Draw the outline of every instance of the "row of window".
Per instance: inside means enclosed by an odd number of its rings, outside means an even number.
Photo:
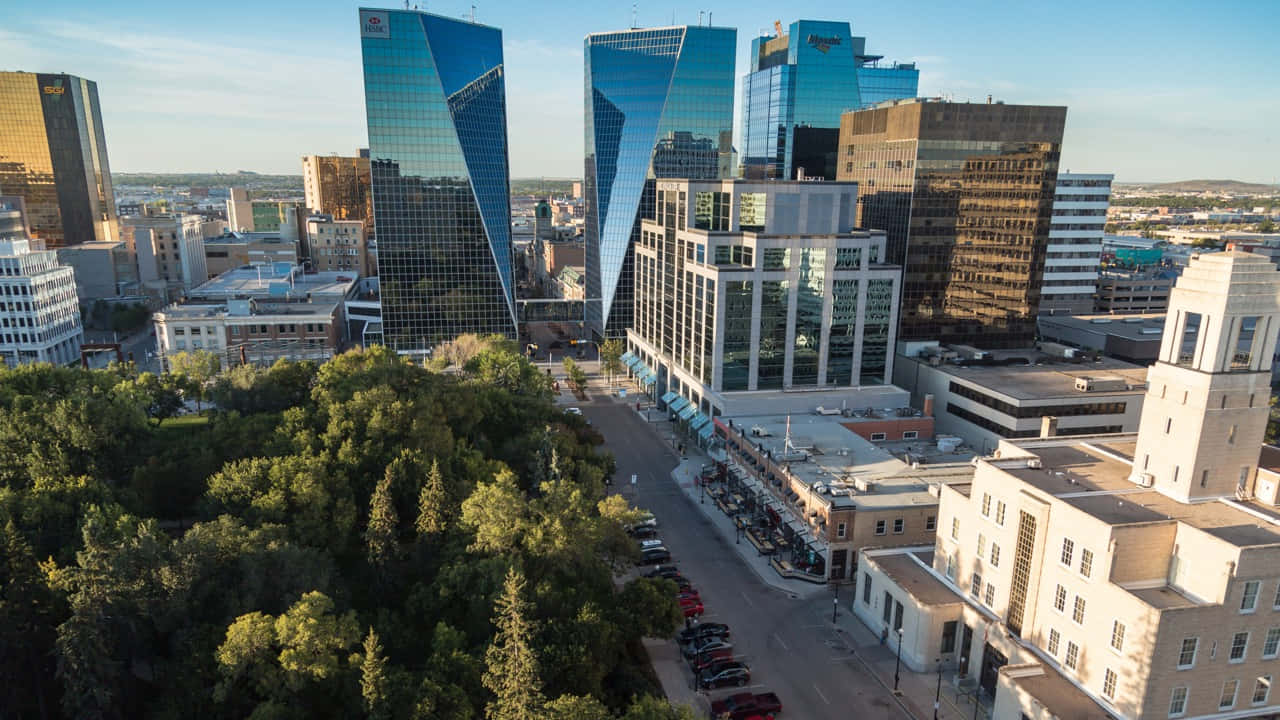
[[[1006,415],[1017,418],[1031,418],[1047,416],[1059,416],[1100,415],[1123,414],[1126,408],[1126,402],[1105,402],[1062,405],[1018,406],[1005,402],[968,386],[952,381],[949,385],[949,390],[952,394],[969,399],[996,410]]]
[[[1172,718],[1180,717],[1186,713],[1189,696],[1189,688],[1185,686],[1179,686],[1172,689],[1169,707],[1168,716]],[[1255,678],[1251,700],[1251,705],[1258,706],[1267,704],[1272,680],[1272,675],[1264,675]],[[1230,679],[1224,682],[1219,699],[1218,710],[1225,710],[1233,708],[1236,704],[1240,681],[1236,679]]]
[[[905,518],[895,518],[893,521],[893,534],[903,534],[905,531]],[[886,535],[887,520],[877,520],[875,526],[875,535]],[[925,526],[925,530],[930,532],[936,530],[936,517],[932,515],[926,516]]]

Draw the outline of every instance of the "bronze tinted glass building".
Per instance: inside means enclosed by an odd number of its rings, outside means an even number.
[[[305,197],[308,208],[317,213],[331,215],[334,220],[359,220],[365,222],[367,234],[371,237],[373,232],[372,222],[373,218],[370,167],[368,154],[359,157],[323,156],[305,156],[303,160]]]
[[[52,248],[87,242],[118,240],[116,211],[97,92],[96,83],[71,75],[0,71],[0,193],[24,198],[32,233]]]
[[[841,119],[838,179],[859,182],[858,226],[887,231],[889,261],[905,266],[899,336],[900,340],[935,340],[994,348],[1025,346],[1033,342],[1066,113],[1066,107],[957,103],[915,99],[886,102],[874,108],[846,113]]]

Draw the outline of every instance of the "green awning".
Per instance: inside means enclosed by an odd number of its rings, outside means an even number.
[[[711,421],[709,417],[698,411],[692,419],[690,423],[690,428],[696,430],[700,428]]]
[[[698,411],[696,406],[690,404],[682,409],[678,414],[678,417],[682,420],[687,420],[693,416]]]
[[[676,412],[689,405],[689,399],[682,397],[678,397],[668,405],[668,410],[672,412]]]
[[[660,399],[663,404],[667,404],[671,402],[678,394],[674,391],[668,391]]]

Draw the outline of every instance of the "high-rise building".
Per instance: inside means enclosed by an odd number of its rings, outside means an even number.
[[[885,239],[883,232],[852,229],[858,187],[851,183],[658,180],[655,214],[643,219],[641,239],[636,249],[635,323],[627,333],[628,355],[642,363],[637,375],[655,398],[674,391],[708,416],[741,413],[743,405],[732,398],[750,390],[748,404],[760,402],[760,391],[840,390],[851,407],[867,406],[853,390],[890,383],[900,268],[882,263]]]
[[[117,240],[117,216],[96,83],[73,75],[0,72],[0,193],[24,197],[32,234],[53,248],[84,242]]]
[[[993,700],[992,718],[1121,718],[1127,720],[1266,718],[1280,713],[1280,695],[1271,697],[1280,649],[1280,487],[1276,447],[1261,445],[1269,418],[1270,366],[1280,328],[1280,274],[1267,258],[1229,252],[1195,256],[1174,288],[1158,359],[1150,369],[1138,433],[1062,437],[1049,417],[1039,438],[1001,440],[994,452],[976,460],[972,483],[939,485],[936,542],[912,550],[862,551],[854,610],[874,634],[888,630],[904,665],[932,674],[940,670]]]
[[[364,221],[367,227],[372,225],[372,195],[370,189],[370,162],[367,154],[361,157],[320,156],[312,155],[303,157],[303,176],[306,206],[314,213],[330,215],[333,219],[342,221],[355,220]]]
[[[585,165],[586,325],[596,335],[621,336],[632,323],[634,245],[639,236],[640,219],[653,214],[654,178],[717,179],[733,175],[732,123],[736,29],[703,26],[677,26],[590,34],[585,38]]]
[[[802,20],[792,23],[785,34],[777,23],[777,34],[752,40],[751,69],[742,81],[743,103],[741,139],[742,176],[757,179],[795,179],[802,170],[804,176],[832,180],[836,179],[836,153],[841,113],[889,99],[909,98],[917,95],[919,73],[914,64],[879,64],[882,57],[865,54],[865,37],[852,36],[849,22]]]
[[[1059,173],[1056,186],[1039,311],[1041,315],[1064,314],[1087,314],[1093,312],[1101,261],[1104,230],[1113,174],[1077,174]]]
[[[398,352],[424,353],[440,342],[468,332],[515,336],[517,319],[514,290],[502,34],[500,29],[416,11],[359,9],[369,138],[374,220],[377,242],[385,343]]]
[[[0,360],[10,367],[33,362],[46,362],[65,365],[78,359],[83,334],[74,272],[71,267],[60,265],[54,250],[32,250],[30,239],[14,239],[0,241],[0,287],[7,302],[0,303]]]
[[[175,300],[208,279],[202,216],[185,214],[159,214],[146,216],[127,216],[120,221],[122,238],[138,263],[138,279],[144,292],[165,301]]]
[[[841,121],[838,178],[859,182],[858,225],[886,230],[890,261],[904,266],[900,339],[967,344],[982,348],[1026,347],[1034,341],[1066,112],[1066,107],[958,103],[910,98],[844,114]]]

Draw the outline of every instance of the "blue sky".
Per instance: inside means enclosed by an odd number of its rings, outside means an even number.
[[[1011,103],[1066,104],[1069,108],[1062,167],[1078,171],[1115,172],[1121,182],[1221,178],[1268,182],[1280,176],[1280,45],[1271,34],[1280,23],[1280,1],[1232,0],[1216,3],[1077,0],[1073,3],[942,1],[840,3],[814,1],[702,0],[716,24],[739,28],[738,75],[743,74],[750,39],[780,18],[785,25],[798,18],[850,20],[855,33],[868,37],[868,51],[891,59],[919,61],[922,93],[983,102],[988,94]],[[117,171],[260,171],[298,174],[302,154],[348,153],[366,144],[356,7],[389,5],[329,0],[195,3],[65,0],[52,13],[47,4],[0,0],[0,69],[74,73],[98,81],[112,167]],[[582,37],[587,33],[630,26],[632,2],[564,3],[492,0],[477,4],[476,20],[504,28],[512,173],[515,177],[580,175],[582,168]],[[698,6],[668,2],[639,2],[639,24],[697,23]],[[429,11],[456,17],[470,13],[471,1],[418,0]]]

